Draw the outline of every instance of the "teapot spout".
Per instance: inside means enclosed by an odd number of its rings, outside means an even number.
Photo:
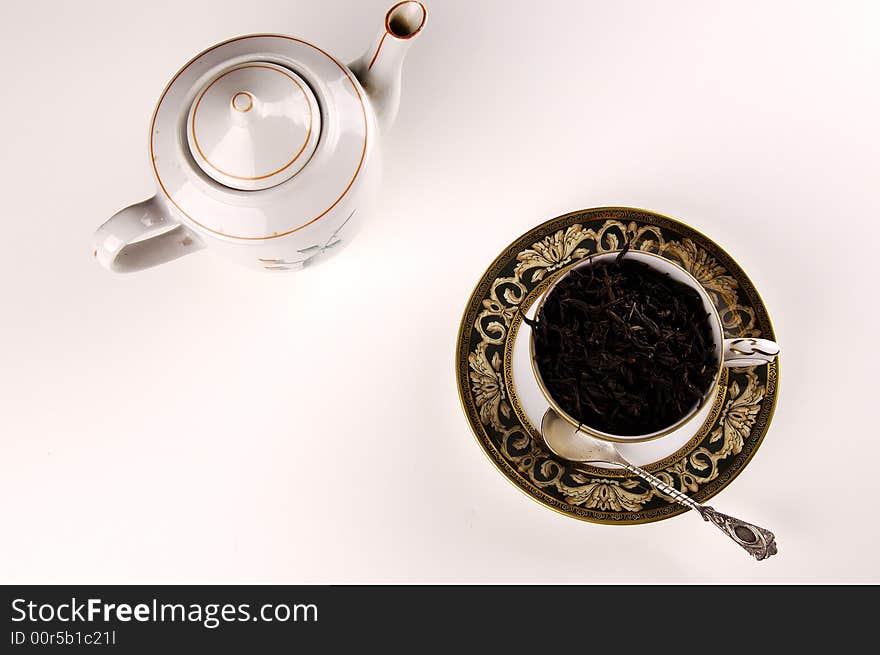
[[[396,119],[399,108],[402,66],[407,52],[422,30],[426,22],[427,12],[423,4],[417,0],[405,0],[393,6],[386,14],[383,28],[379,33],[370,48],[358,59],[349,66],[367,93],[376,113],[380,129],[384,132],[390,128]]]

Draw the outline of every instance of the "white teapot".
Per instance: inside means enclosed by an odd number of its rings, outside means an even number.
[[[297,38],[272,34],[241,36],[211,47],[194,58],[177,73],[165,89],[153,114],[150,132],[150,157],[158,188],[154,197],[121,210],[95,231],[92,254],[104,268],[117,272],[138,271],[208,247],[247,266],[268,271],[297,270],[354,235],[380,178],[379,136],[393,124],[399,105],[402,59],[426,23],[426,10],[418,0],[408,0],[391,7],[375,43],[348,67],[320,48]]]

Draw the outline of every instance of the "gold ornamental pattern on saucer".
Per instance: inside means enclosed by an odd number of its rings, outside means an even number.
[[[570,267],[591,254],[617,250],[628,240],[631,248],[661,255],[683,267],[705,287],[721,318],[726,337],[776,338],[765,305],[747,275],[721,247],[694,229],[674,219],[636,208],[609,207],[584,210],[554,218],[527,232],[502,252],[480,279],[467,303],[456,344],[457,383],[464,412],[480,445],[499,470],[530,497],[567,516],[593,522],[611,524],[640,524],[669,518],[687,510],[625,470],[599,468],[560,459],[549,451],[520,403],[512,377],[513,344],[523,319],[518,307],[527,307]],[[768,430],[776,404],[779,380],[779,360],[765,366],[727,370],[708,416],[689,441],[670,456],[642,467],[702,504],[730,483],[752,458]]]

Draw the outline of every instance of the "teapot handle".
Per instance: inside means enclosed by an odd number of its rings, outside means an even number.
[[[204,244],[199,237],[169,217],[156,197],[149,199],[123,209],[114,215],[95,232],[92,243],[93,255],[101,265],[113,272],[134,272],[167,262],[203,248]]]

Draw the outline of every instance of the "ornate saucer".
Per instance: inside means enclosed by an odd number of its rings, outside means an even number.
[[[632,248],[660,254],[684,267],[705,286],[718,309],[727,337],[746,336],[774,339],[774,332],[764,304],[747,275],[721,247],[689,226],[670,218],[641,209],[613,207],[583,210],[555,218],[527,232],[502,252],[481,277],[467,304],[460,327],[456,350],[457,383],[464,412],[482,448],[503,474],[534,499],[567,516],[598,523],[633,524],[662,520],[687,510],[626,471],[572,463],[555,457],[543,444],[537,427],[547,406],[531,370],[528,351],[528,327],[522,329],[522,312],[530,315],[540,294],[575,263],[593,253],[619,249],[628,239]],[[779,361],[767,366],[727,370],[713,402],[683,428],[656,441],[622,445],[621,452],[632,461],[702,503],[729,484],[754,455],[769,427],[778,394]]]

